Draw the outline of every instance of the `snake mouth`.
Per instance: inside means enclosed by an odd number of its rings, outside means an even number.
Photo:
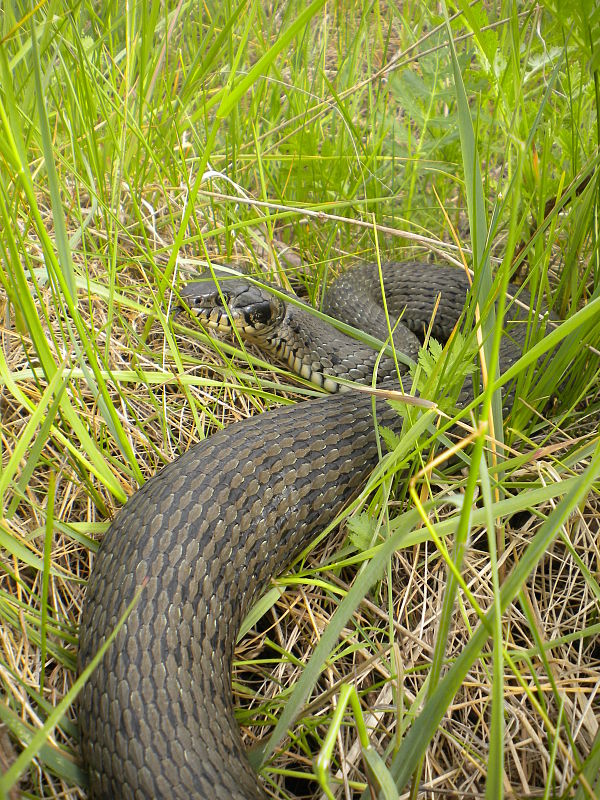
[[[250,336],[260,334],[275,327],[277,323],[274,320],[274,311],[270,303],[266,302],[245,307],[233,307],[226,301],[225,305],[213,306],[196,305],[189,310],[205,327],[223,332],[228,332],[235,328]]]

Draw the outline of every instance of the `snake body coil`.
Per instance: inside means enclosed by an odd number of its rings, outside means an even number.
[[[94,564],[81,620],[80,667],[86,666],[115,627],[142,586],[139,600],[82,692],[80,706],[82,749],[93,798],[204,798],[214,800],[257,800],[266,796],[247,762],[233,711],[230,682],[233,647],[240,623],[256,595],[342,510],[378,460],[370,396],[347,392],[291,407],[284,407],[232,425],[198,444],[147,482],[126,504],[107,533]],[[257,293],[253,286],[225,282],[214,292],[209,310],[197,301],[207,288],[186,287],[181,294],[193,311],[201,306],[204,320],[214,328],[225,327],[230,318],[304,375],[332,389],[338,377],[370,379],[376,354],[292,305]],[[391,318],[405,309],[404,319],[417,331],[428,325],[440,293],[438,337],[447,336],[463,311],[468,285],[460,270],[412,263],[386,264],[383,275]],[[333,286],[333,315],[386,339],[380,306],[366,312],[375,315],[375,323],[357,315],[351,291],[368,304],[380,293],[378,269],[361,265]],[[503,342],[500,365],[504,369],[520,354],[519,333]],[[377,402],[378,421],[399,430],[401,419],[385,402]],[[414,359],[418,344],[403,328],[395,340]],[[390,374],[394,362],[383,360],[379,375]],[[519,327],[519,311],[510,312]]]

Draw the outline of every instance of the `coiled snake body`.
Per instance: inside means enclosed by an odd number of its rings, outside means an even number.
[[[140,597],[101,663],[83,689],[79,712],[83,754],[93,798],[204,798],[212,800],[252,800],[266,797],[247,761],[233,711],[229,673],[237,630],[253,599],[343,508],[378,460],[370,395],[350,391],[290,407],[281,408],[232,425],[196,445],[152,478],[128,501],[107,533],[94,564],[81,620],[80,667],[85,666],[110,634],[142,586]],[[221,291],[206,283],[185,286],[181,298],[213,328],[228,328],[230,319],[302,374],[332,391],[337,376],[370,381],[377,353],[332,329],[292,304],[280,302],[243,281],[220,281]],[[428,326],[441,293],[433,334],[445,339],[462,313],[469,284],[460,270],[411,262],[386,264],[383,270],[386,298],[393,321],[400,312],[415,331]],[[380,293],[378,268],[363,264],[340,278],[329,292],[330,313],[383,339],[388,335],[382,310],[375,300]],[[525,328],[517,306],[509,312],[517,331],[502,341],[501,369],[520,355]],[[377,401],[378,421],[399,430],[402,421],[386,402]],[[414,359],[419,341],[402,326],[394,343]],[[378,374],[382,378],[394,372],[393,359],[382,359]],[[467,385],[463,400],[472,395]]]

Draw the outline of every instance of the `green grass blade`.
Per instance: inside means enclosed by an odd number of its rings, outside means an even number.
[[[288,28],[279,35],[275,43],[256,63],[244,78],[239,81],[225,96],[222,100],[217,113],[219,117],[225,118],[230,114],[232,109],[255,81],[266,74],[277,56],[303,29],[324,5],[325,0],[314,0],[311,4],[302,11]]]

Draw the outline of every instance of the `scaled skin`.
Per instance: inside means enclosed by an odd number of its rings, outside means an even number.
[[[82,615],[79,659],[80,669],[86,666],[122,617],[141,587],[140,599],[82,692],[79,712],[83,756],[93,798],[257,800],[266,796],[246,759],[232,705],[230,675],[233,646],[239,626],[252,601],[343,508],[378,461],[370,396],[353,391],[273,411],[235,424],[201,442],[156,475],[127,502],[109,530],[95,560]],[[406,308],[406,319],[414,331],[427,327],[441,291],[434,334],[442,338],[453,329],[466,301],[467,281],[461,270],[413,263],[384,265],[386,295],[393,321]],[[314,324],[289,303],[283,310],[272,304],[287,335],[298,335],[291,345],[294,364],[301,349],[308,351],[309,364],[325,360],[326,372],[336,377],[357,377],[354,371],[370,358],[363,379],[369,383],[377,354],[369,349],[364,359],[354,340]],[[373,265],[361,265],[338,281],[332,292],[336,315],[349,323],[348,314],[364,301],[373,302],[379,290],[379,273]],[[385,340],[388,328],[380,329],[382,310],[352,323]],[[402,420],[385,402],[377,402],[378,421],[400,432]],[[521,353],[518,337],[504,340],[500,360],[504,369]],[[400,329],[398,341],[405,342],[411,358],[417,355],[412,334]],[[266,328],[265,309],[271,301],[259,295],[257,315]],[[186,287],[181,294],[192,308],[198,290]],[[378,376],[393,375],[394,360],[388,359]],[[222,292],[208,312],[219,323],[215,307],[222,303]],[[473,395],[468,384],[464,385],[462,401]],[[333,342],[335,355],[324,355]],[[283,354],[271,341],[270,350]],[[359,297],[349,297],[354,285]],[[229,289],[226,300],[235,305]]]

